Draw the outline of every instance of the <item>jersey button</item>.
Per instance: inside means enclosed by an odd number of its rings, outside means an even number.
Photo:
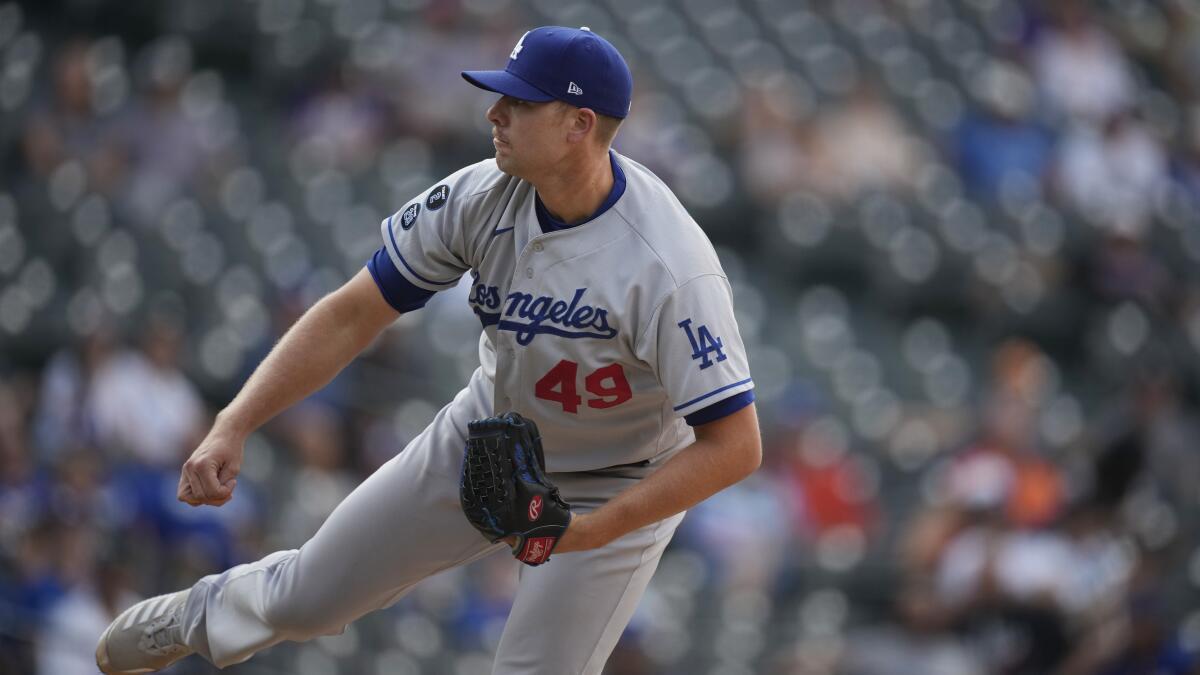
[[[544,248],[543,244],[540,242],[535,242],[532,246],[533,251],[538,252],[542,252]]]
[[[529,279],[532,279],[534,275],[534,271],[532,267],[530,267],[525,270],[526,277]]]

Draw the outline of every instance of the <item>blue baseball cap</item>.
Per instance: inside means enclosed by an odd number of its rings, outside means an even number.
[[[598,113],[620,118],[626,117],[629,111],[632,91],[632,75],[624,59],[613,45],[586,27],[576,29],[558,26],[544,26],[526,32],[514,47],[504,70],[461,72],[465,80],[480,88],[527,101],[543,102],[559,100],[581,108],[590,108]]]

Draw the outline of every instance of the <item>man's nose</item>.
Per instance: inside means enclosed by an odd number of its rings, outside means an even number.
[[[502,112],[504,105],[504,101],[503,97],[499,99],[489,107],[486,113],[486,119],[493,124],[497,126],[503,126],[503,116]]]

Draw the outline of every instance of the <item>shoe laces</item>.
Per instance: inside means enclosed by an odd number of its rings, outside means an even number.
[[[145,652],[156,655],[167,655],[188,649],[183,643],[179,611],[177,610],[152,621],[143,631],[142,637],[139,641],[139,647]]]

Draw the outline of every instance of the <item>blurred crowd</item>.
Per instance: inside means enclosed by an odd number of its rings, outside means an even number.
[[[531,24],[588,25],[622,49],[635,73],[634,107],[615,145],[665,178],[712,237],[729,275],[756,382],[767,454],[760,472],[695,508],[684,522],[606,673],[1146,675],[1200,673],[1200,275],[1200,6],[1189,0],[704,0],[569,2],[498,0],[182,0],[168,4],[54,0],[0,5],[0,674],[92,674],[95,639],[115,614],[139,598],[189,585],[200,576],[303,542],[355,485],[416,435],[473,370],[478,326],[456,288],[399,322],[341,377],[252,437],[235,500],[221,508],[192,509],[174,500],[179,470],[216,412],[303,309],[357,271],[378,246],[378,221],[444,174],[488,155],[487,95],[460,81],[458,70],[502,63],[516,37]],[[501,556],[430,580],[397,605],[354,624],[341,636],[274,648],[228,673],[486,674],[515,583],[516,563]],[[171,673],[216,672],[194,658]]]

